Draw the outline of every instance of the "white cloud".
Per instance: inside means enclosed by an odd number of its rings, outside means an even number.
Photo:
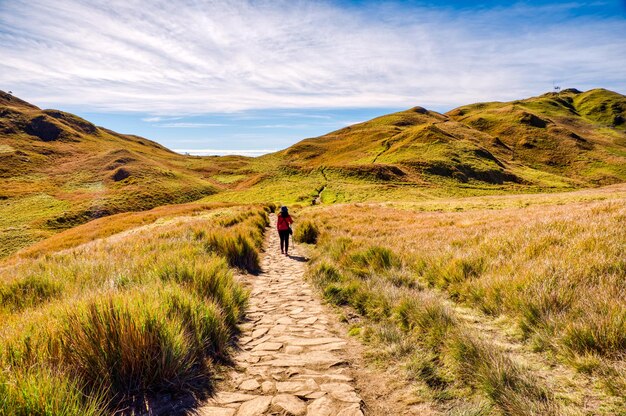
[[[141,121],[152,123],[157,122],[166,121],[177,120],[183,118],[181,117],[170,117],[152,116],[154,117],[149,117],[141,118]]]
[[[520,98],[550,90],[553,80],[565,87],[589,88],[602,86],[626,92],[625,19],[556,18],[576,4],[538,8],[523,6],[466,12],[394,5],[345,8],[325,2],[288,1],[134,0],[83,0],[8,0],[0,2],[0,87],[39,105],[79,107],[91,110],[148,112],[158,115],[197,114],[271,108],[408,107],[415,105],[442,107],[483,100]]]

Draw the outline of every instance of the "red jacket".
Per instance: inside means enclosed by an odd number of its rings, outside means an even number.
[[[280,231],[289,229],[289,225],[293,223],[293,222],[292,218],[288,215],[287,217],[284,217],[280,214],[278,214],[277,225],[277,229]]]

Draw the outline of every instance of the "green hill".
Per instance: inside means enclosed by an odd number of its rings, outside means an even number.
[[[524,100],[509,102],[482,103],[461,107],[446,113],[449,117],[483,133],[487,134],[506,146],[503,157],[509,163],[565,177],[585,185],[601,185],[626,181],[626,97],[610,91],[599,89],[582,92],[571,88],[558,93],[550,93]]]
[[[212,196],[208,200],[248,201],[273,200],[308,203],[312,201],[335,202],[411,200],[454,195],[459,196],[517,192],[539,192],[549,190],[564,190],[626,182],[626,97],[610,91],[598,89],[583,93],[570,88],[558,94],[551,93],[519,101],[482,103],[464,106],[443,114],[417,107],[350,126],[320,137],[306,139],[282,151],[258,158],[245,167],[245,172],[254,172],[256,180],[250,186]]]
[[[0,92],[0,179],[3,185],[0,189],[0,257],[61,230],[97,218],[115,213],[148,209],[165,204],[191,201],[216,192],[216,186],[203,178],[202,172],[193,169],[193,160],[177,154],[152,141],[136,136],[119,134],[97,126],[74,115],[55,110],[42,110],[6,93]]]

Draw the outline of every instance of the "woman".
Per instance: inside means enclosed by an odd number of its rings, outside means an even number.
[[[291,233],[290,225],[294,222],[293,221],[288,212],[288,208],[285,206],[281,206],[281,212],[278,216],[277,221],[277,228],[280,238],[281,254],[284,254],[288,256],[289,236]]]

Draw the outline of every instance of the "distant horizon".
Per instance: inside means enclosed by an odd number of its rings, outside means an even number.
[[[118,132],[141,135],[172,149],[255,152],[285,148],[304,138],[315,137],[357,122],[418,105],[441,113],[464,104],[485,101],[508,101],[548,93],[555,86],[585,90],[599,87],[626,94],[626,47],[626,1],[543,1],[511,3],[497,0],[440,2],[347,0],[258,2],[245,0],[225,2],[175,0],[139,1],[132,4],[117,0],[103,4],[95,0],[60,0],[52,4],[43,0],[9,0],[0,3],[0,87],[36,105],[70,112]]]

